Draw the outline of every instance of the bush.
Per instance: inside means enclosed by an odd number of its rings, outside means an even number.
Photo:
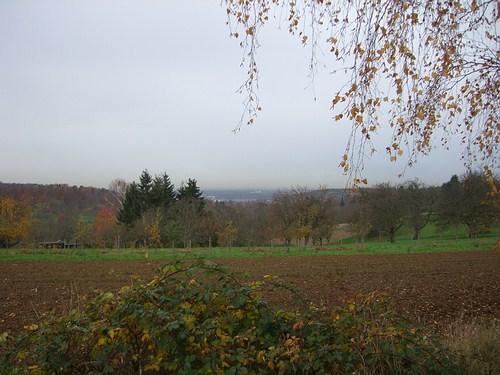
[[[1,336],[3,354],[0,363],[1,373],[68,374],[103,374],[107,373],[130,374],[163,373],[188,374],[265,374],[378,373],[457,373],[453,359],[434,339],[411,327],[401,320],[394,319],[387,299],[374,293],[363,299],[359,298],[330,309],[310,307],[304,311],[296,312],[271,309],[261,297],[267,287],[280,287],[279,280],[269,276],[258,282],[243,283],[234,275],[207,261],[199,261],[189,265],[178,262],[163,266],[151,282],[124,287],[117,295],[103,293],[66,316],[29,326],[17,337]]]

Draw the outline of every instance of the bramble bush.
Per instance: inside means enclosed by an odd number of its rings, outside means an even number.
[[[28,326],[17,336],[1,335],[0,340],[1,350],[0,373],[19,374],[104,374],[108,373],[135,374],[171,373],[180,374],[313,374],[340,373],[379,374],[412,373],[416,374],[457,373],[454,359],[435,339],[410,326],[403,320],[394,318],[387,298],[375,293],[346,302],[341,306],[329,308],[311,306],[293,311],[273,309],[263,299],[263,292],[269,288],[285,287],[276,277],[266,276],[258,282],[242,282],[241,278],[211,262],[201,260],[191,264],[176,262],[163,266],[150,283],[139,283],[122,289],[116,294],[102,293],[66,315]]]

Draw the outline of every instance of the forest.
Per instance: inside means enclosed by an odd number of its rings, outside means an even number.
[[[284,190],[275,190],[272,201],[250,201],[246,202],[216,201],[205,198],[203,192],[195,179],[188,179],[177,190],[166,173],[153,176],[145,169],[137,181],[129,183],[119,179],[113,180],[108,189],[65,185],[10,184],[0,183],[0,247],[66,247],[123,248],[127,247],[158,248],[166,247],[265,246],[279,245],[322,246],[331,242],[338,228],[348,226],[350,235],[355,238],[358,248],[362,249],[366,238],[394,242],[398,231],[404,228],[412,233],[412,238],[418,240],[423,229],[431,223],[439,230],[466,228],[469,239],[491,232],[498,232],[500,206],[496,195],[498,180],[486,180],[476,171],[460,176],[454,175],[441,186],[429,186],[417,179],[395,184],[389,182],[345,192],[340,198],[325,186],[314,189],[299,186]]]

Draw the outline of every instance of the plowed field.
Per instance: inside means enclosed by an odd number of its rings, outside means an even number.
[[[273,257],[223,260],[217,261],[235,271],[248,272],[254,280],[268,274],[277,275],[300,291],[303,295],[316,303],[332,304],[357,293],[368,293],[375,290],[388,292],[395,302],[398,312],[407,314],[411,319],[437,329],[443,324],[459,317],[471,318],[484,317],[500,319],[500,253],[491,251],[420,254],[386,255],[315,256],[307,257]],[[138,276],[143,279],[149,279],[162,262],[144,260],[140,261],[34,262],[0,262],[0,332],[9,331],[13,332],[30,323],[35,322],[52,310],[60,314],[75,306],[79,296],[91,294],[96,290],[113,291],[131,283]],[[286,293],[272,293],[268,297],[271,304],[282,306],[290,303]]]

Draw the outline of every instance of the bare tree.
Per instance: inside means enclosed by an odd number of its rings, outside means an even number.
[[[437,192],[435,188],[427,187],[418,180],[414,179],[407,182],[403,185],[402,198],[404,207],[406,224],[413,232],[413,240],[419,240],[421,230],[425,228],[432,218],[435,216],[436,212]]]
[[[113,208],[117,214],[123,208],[123,203],[125,199],[125,195],[127,190],[128,184],[124,179],[116,178],[110,182],[108,189],[111,193],[111,197],[107,201]]]
[[[273,198],[272,215],[273,215],[274,229],[276,236],[282,238],[286,246],[290,246],[294,236],[295,214],[292,194],[288,191],[277,190],[274,194]]]
[[[380,237],[385,233],[388,235],[391,243],[395,243],[395,234],[404,225],[404,207],[402,197],[402,188],[393,186],[389,182],[376,185],[373,189],[361,189],[361,196],[362,203],[367,205],[367,210],[368,222],[371,223],[373,229],[377,231]]]
[[[331,237],[334,227],[334,209],[335,203],[325,187],[321,187],[316,191],[312,191],[305,187],[292,187],[291,191],[279,191],[275,192],[273,202],[273,212],[275,219],[276,227],[287,245],[290,245],[292,238],[307,245],[312,237],[319,240],[327,239]]]
[[[269,203],[261,201],[256,201],[254,202],[243,202],[238,204],[239,214],[235,218],[235,223],[238,228],[238,237],[240,244],[248,246],[261,246],[266,244],[270,239],[270,228],[271,224],[270,211],[271,206]]]

